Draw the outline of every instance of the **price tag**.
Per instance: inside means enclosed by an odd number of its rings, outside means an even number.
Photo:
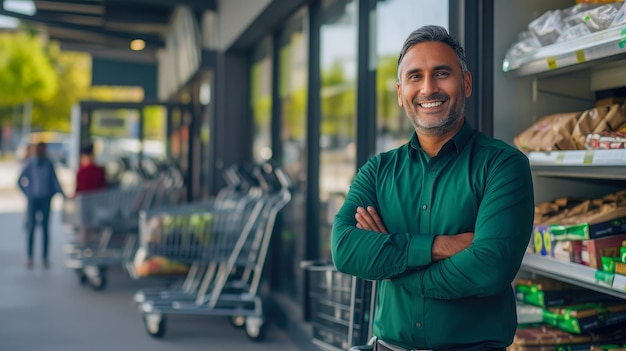
[[[556,157],[557,155],[556,161],[556,165],[562,165],[565,157],[565,153],[563,152],[556,152]]]
[[[625,45],[626,39],[626,28],[625,28],[621,30],[620,34],[621,38],[618,44],[619,48],[623,49]]]
[[[580,63],[586,62],[585,53],[584,55],[584,50],[580,49],[582,50],[577,50],[575,53],[577,62]]]
[[[594,150],[587,150],[584,155],[583,162],[583,164],[588,165],[592,164],[593,162],[594,154]]]
[[[557,68],[556,58],[552,57],[548,57],[547,60],[548,68],[552,70]]]
[[[586,151],[581,151],[575,150],[577,151],[572,151],[562,152],[563,156],[561,160],[561,164],[564,165],[582,165],[584,164],[585,156]]]
[[[592,160],[593,165],[626,165],[626,149],[616,149],[614,150],[590,150],[589,152],[593,153]]]

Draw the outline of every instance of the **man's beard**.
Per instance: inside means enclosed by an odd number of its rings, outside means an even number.
[[[420,123],[417,113],[415,115],[411,115],[409,111],[405,111],[409,117],[416,130],[425,135],[430,136],[440,136],[445,135],[455,129],[457,121],[462,118],[465,104],[465,100],[462,98],[458,100],[448,114],[438,125],[430,126],[426,126]],[[449,97],[446,95],[438,94],[434,94],[425,99],[420,99],[416,98],[412,100],[413,106],[416,106],[416,112],[419,103],[426,101],[449,101]]]

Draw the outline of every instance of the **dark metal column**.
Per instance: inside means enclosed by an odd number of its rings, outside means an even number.
[[[375,59],[371,57],[371,40],[375,40],[376,36],[376,28],[371,22],[371,13],[376,9],[376,0],[358,0],[358,32],[357,37],[358,43],[357,48],[358,52],[357,73],[357,120],[356,143],[357,147],[356,162],[357,167],[361,166],[376,152],[376,68],[373,64]]]
[[[251,160],[252,148],[252,113],[249,101],[249,66],[248,57],[245,52],[229,52],[218,55],[217,62],[215,91],[215,111],[214,118],[211,123],[211,146],[213,150],[213,159],[215,168],[213,170],[212,194],[216,194],[219,189],[225,185],[221,175],[222,170],[234,163],[246,160]]]
[[[473,90],[471,98],[466,101],[466,117],[473,126],[487,135],[493,136],[493,25],[494,7],[493,0],[450,0],[449,6],[450,10],[450,33],[461,41],[465,48],[468,66],[473,78]]]
[[[319,237],[320,229],[319,180],[320,158],[320,138],[321,98],[320,94],[321,86],[320,45],[320,31],[322,20],[321,16],[322,14],[321,2],[316,2],[310,5],[310,13],[309,68],[308,75],[309,79],[307,115],[307,143],[308,147],[307,154],[307,174],[308,184],[306,197],[307,201],[306,232],[306,238],[305,259],[310,260],[319,259],[320,249]]]

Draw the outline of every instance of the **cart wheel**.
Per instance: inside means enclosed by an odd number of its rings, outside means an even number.
[[[258,342],[265,340],[267,334],[268,328],[268,324],[260,317],[245,317],[245,327],[246,333],[249,339],[253,341]]]
[[[144,313],[143,318],[144,316],[144,323],[146,330],[151,337],[156,338],[161,338],[165,335],[166,329],[166,316],[158,313]]]
[[[87,277],[85,273],[82,269],[76,269],[75,271],[77,275],[78,279],[80,285],[83,286],[87,283]]]
[[[246,319],[244,316],[231,316],[229,320],[231,325],[235,328],[237,329],[241,329],[244,328]]]
[[[107,282],[106,275],[106,268],[97,266],[89,266],[84,268],[84,273],[88,284],[93,290],[98,291],[103,290],[106,286]]]

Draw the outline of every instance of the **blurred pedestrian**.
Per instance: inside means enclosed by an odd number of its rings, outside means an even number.
[[[94,159],[94,148],[92,142],[81,146],[80,157],[80,166],[76,176],[76,187],[74,196],[79,195],[82,193],[97,191],[107,187],[106,173],[104,167],[97,165]],[[89,242],[95,240],[97,237],[96,233],[92,228],[80,227],[77,232],[77,242],[81,248],[86,248]]]
[[[106,175],[104,167],[97,165],[94,160],[94,151],[93,144],[90,143],[83,146],[80,153],[80,166],[76,176],[76,187],[75,194],[87,191],[99,190],[107,187]]]
[[[49,231],[49,218],[51,201],[54,195],[58,193],[64,196],[63,191],[58,180],[53,163],[47,156],[46,144],[42,142],[36,144],[34,154],[26,163],[21,173],[18,178],[18,186],[27,198],[27,259],[26,264],[27,268],[32,268],[33,262],[33,255],[34,233],[37,221],[37,217],[39,216],[42,235],[42,263],[45,268],[49,268],[48,253]]]

